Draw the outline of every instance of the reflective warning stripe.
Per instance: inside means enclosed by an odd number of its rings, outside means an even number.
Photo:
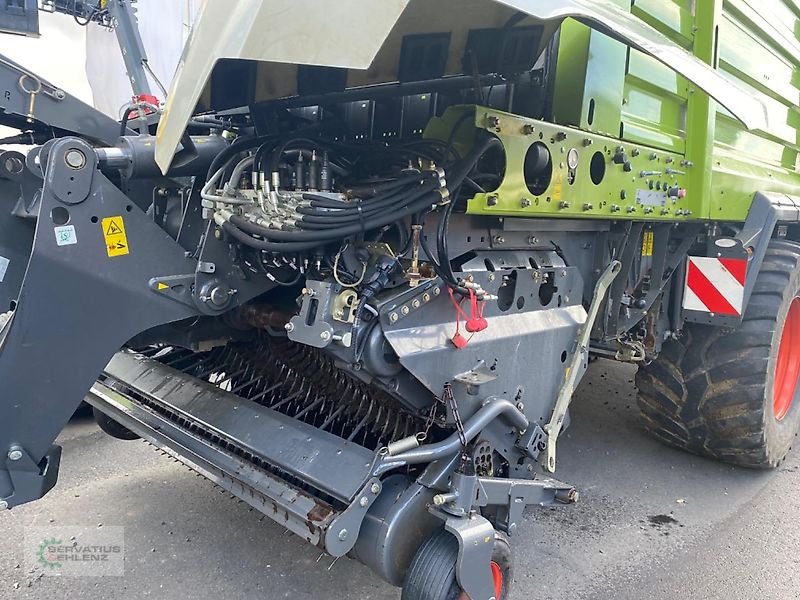
[[[748,262],[744,259],[689,257],[688,262],[683,308],[688,310],[725,315],[740,316],[743,310],[744,290]]]

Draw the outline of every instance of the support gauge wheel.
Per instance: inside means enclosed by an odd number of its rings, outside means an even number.
[[[112,419],[107,415],[96,408],[93,408],[93,415],[95,421],[102,431],[114,438],[128,441],[140,439],[138,435],[123,426],[116,421]]]
[[[424,542],[413,559],[405,580],[401,600],[470,600],[460,587],[456,579],[456,563],[458,556],[458,542],[454,536],[445,530],[439,530]],[[510,596],[510,590],[513,579],[512,554],[508,541],[501,533],[496,533],[491,565],[496,600],[507,600]]]

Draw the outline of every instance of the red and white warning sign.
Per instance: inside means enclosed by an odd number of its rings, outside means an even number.
[[[713,313],[717,315],[740,316],[743,309],[744,291],[747,269],[747,259],[739,259],[696,257],[689,256],[683,305],[685,310]]]

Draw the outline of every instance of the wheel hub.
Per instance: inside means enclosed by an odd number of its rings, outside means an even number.
[[[773,413],[776,419],[780,421],[787,415],[792,405],[797,387],[797,383],[800,376],[800,298],[795,298],[792,302],[784,325],[778,353],[773,393]]]

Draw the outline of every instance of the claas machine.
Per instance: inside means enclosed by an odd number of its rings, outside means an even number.
[[[56,484],[61,450],[52,442],[84,397],[105,430],[118,437],[145,439],[333,557],[352,556],[413,600],[508,599],[513,579],[511,540],[526,507],[575,503],[579,491],[553,478],[559,436],[569,424],[569,400],[593,356],[637,364],[640,412],[653,435],[672,446],[744,467],[774,468],[787,456],[800,423],[800,203],[798,86],[800,7],[794,0],[337,0],[210,0],[201,11],[165,106],[133,108],[121,123],[107,118],[20,65],[0,59],[0,121],[21,129],[31,151],[0,154],[0,301],[5,314],[0,341],[0,498],[7,509],[38,499]]]

